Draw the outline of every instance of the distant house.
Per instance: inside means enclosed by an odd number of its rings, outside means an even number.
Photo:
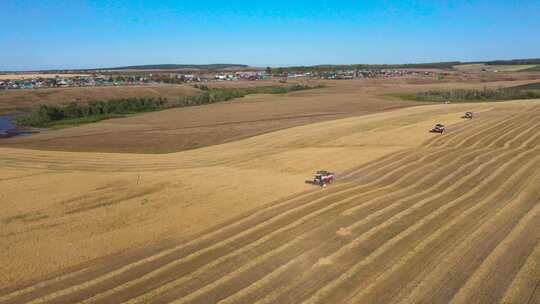
[[[235,76],[237,75],[231,74],[227,74],[225,79],[229,81],[232,81],[237,80],[239,79]]]
[[[68,83],[66,79],[57,79],[56,84],[56,85],[60,87],[64,87],[68,86]]]

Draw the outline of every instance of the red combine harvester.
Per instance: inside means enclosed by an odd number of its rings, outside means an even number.
[[[321,170],[316,172],[313,181],[313,183],[322,186],[320,187],[325,187],[327,184],[331,183],[334,179],[334,173],[326,171],[327,170]]]

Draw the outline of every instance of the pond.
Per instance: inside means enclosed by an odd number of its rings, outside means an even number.
[[[0,116],[0,137],[4,137],[8,136],[8,130],[14,129],[16,127],[10,121],[10,117],[8,116]]]
[[[39,133],[40,130],[36,129],[32,129],[24,128],[25,129],[18,128],[12,123],[11,122],[11,117],[7,115],[0,115],[0,138],[3,138],[24,135],[30,135],[35,133]]]

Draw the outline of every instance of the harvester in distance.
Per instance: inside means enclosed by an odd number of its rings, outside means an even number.
[[[431,130],[431,132],[443,134],[445,131],[445,126],[442,124],[439,123],[435,125]]]
[[[472,113],[474,112],[465,112],[464,116],[463,117],[463,118],[468,119],[473,119],[474,114]]]

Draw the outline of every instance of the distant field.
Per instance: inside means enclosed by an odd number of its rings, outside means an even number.
[[[405,100],[444,102],[494,102],[510,100],[539,99],[540,97],[540,93],[535,90],[530,90],[536,86],[535,84],[529,84],[507,88],[500,88],[490,89],[486,88],[480,89],[464,89],[442,90],[432,90],[420,92],[413,94],[407,94],[395,95]]]
[[[23,90],[7,90],[0,92],[0,114],[20,109],[26,110],[37,104],[52,104],[56,105],[71,102],[83,102],[93,100],[104,100],[143,96],[148,97],[164,97],[173,99],[180,96],[195,94],[199,91],[188,85],[154,85],[152,86],[140,86],[96,87],[57,88]]]
[[[19,137],[2,140],[0,145],[53,150],[151,153],[164,153],[196,148],[235,140],[275,130],[311,123],[419,105],[417,102],[386,100],[366,94],[366,90],[370,90],[369,82],[364,82],[367,86],[357,86],[360,82],[328,82],[328,87],[324,88],[274,95],[262,94],[250,95],[243,98],[221,103],[172,109],[157,112],[145,113],[126,118],[114,119],[75,128],[43,133],[27,137]],[[212,86],[239,86],[239,83],[219,83]]]
[[[540,65],[535,65],[537,66],[534,66],[530,68],[529,68],[521,71],[526,72],[540,72]]]
[[[517,89],[532,90],[540,90],[540,82],[535,82],[537,83],[533,83],[521,85],[513,87],[513,88]]]
[[[223,103],[166,110],[157,112],[139,114],[132,117],[113,119],[73,128],[52,131],[31,136],[10,138],[0,141],[0,146],[7,146],[48,150],[143,153],[167,153],[190,149],[232,141],[276,130],[317,122],[360,115],[406,107],[422,105],[422,102],[387,98],[384,94],[406,94],[435,89],[440,90],[450,90],[458,88],[470,89],[487,87],[512,86],[529,83],[530,81],[459,83],[440,82],[424,79],[417,85],[417,79],[359,79],[361,80],[313,82],[326,84],[327,88],[295,92],[282,95],[253,95]],[[211,86],[241,86],[242,82],[220,82]],[[265,84],[263,82],[247,82],[243,85]],[[189,86],[177,86],[186,90],[196,90]]]
[[[4,90],[0,91],[0,115],[10,111],[21,110],[27,110],[36,105],[43,104],[57,105],[72,102],[84,102],[93,100],[108,101],[106,100],[134,97],[163,97],[173,100],[181,96],[197,94],[200,91],[192,87],[196,84],[180,84],[176,85],[168,84],[160,85],[130,86],[79,87],[32,89]],[[298,83],[298,81],[291,81],[288,83],[282,84],[276,81],[245,81],[225,82],[210,83],[208,87],[239,87],[288,85]]]
[[[469,64],[455,65],[454,68],[460,71],[471,72],[478,72],[484,70],[489,71],[512,72],[520,71],[535,67],[535,65],[488,65],[482,63],[478,64]]]
[[[37,73],[21,74],[15,73],[17,74],[0,74],[0,80],[12,79],[14,80],[18,79],[39,78],[37,77],[46,78],[53,78],[57,76],[63,77],[67,77],[90,76],[87,74],[49,74]]]
[[[231,100],[257,94],[284,94],[303,90],[323,88],[319,85],[312,86],[296,84],[287,86],[265,86],[234,88],[221,88],[209,87],[206,85],[195,85],[194,87],[201,91],[197,94],[192,96],[184,95],[172,99],[164,98],[143,97],[143,96],[130,98],[106,100],[90,101],[87,103],[70,103],[62,105],[45,105],[41,104],[28,113],[22,113],[15,116],[12,121],[16,125],[22,127],[31,127],[46,128],[57,125],[59,123],[65,126],[64,122],[71,121],[77,125],[94,122],[106,119],[107,116],[112,116],[149,112],[160,111],[168,109],[203,105],[231,101]]]

